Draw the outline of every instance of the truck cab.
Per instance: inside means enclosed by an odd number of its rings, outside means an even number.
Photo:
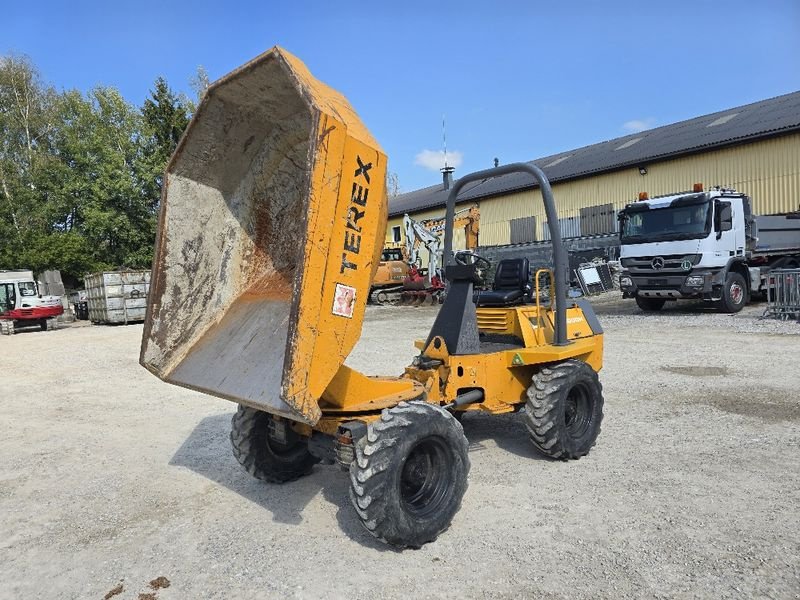
[[[3,333],[13,333],[13,327],[29,324],[39,324],[43,330],[47,328],[47,320],[63,313],[63,307],[59,296],[42,296],[31,271],[0,271],[0,319],[6,323],[3,328]]]
[[[38,288],[31,272],[25,271],[18,272],[12,271],[9,271],[0,273],[0,315],[30,307],[38,302],[39,293]]]
[[[724,312],[738,312],[747,302],[752,283],[747,260],[756,240],[749,196],[721,187],[704,192],[699,184],[692,191],[650,199],[644,193],[638,202],[629,204],[619,214],[622,270],[620,284],[625,297],[634,298],[643,310],[659,310],[666,301],[688,298],[719,302]]]

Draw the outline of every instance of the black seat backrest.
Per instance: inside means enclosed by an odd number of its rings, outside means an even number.
[[[503,290],[516,289],[524,291],[529,284],[530,273],[529,270],[529,260],[526,258],[519,258],[515,259],[505,259],[500,261],[496,270],[493,286],[493,290]]]

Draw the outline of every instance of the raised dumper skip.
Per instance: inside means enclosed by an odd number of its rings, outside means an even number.
[[[588,453],[599,433],[603,400],[597,373],[602,365],[602,330],[588,304],[566,299],[566,255],[556,228],[552,232],[555,263],[551,278],[553,303],[544,304],[530,294],[502,290],[474,304],[472,286],[485,259],[473,254],[452,255],[452,227],[456,197],[465,182],[521,170],[539,179],[550,223],[558,223],[550,186],[541,171],[528,165],[510,165],[466,176],[453,185],[448,203],[445,243],[445,275],[451,287],[428,338],[417,343],[418,352],[401,377],[366,377],[343,364],[360,335],[372,277],[380,259],[387,215],[385,155],[342,96],[312,77],[300,60],[276,47],[218,81],[208,90],[168,166],[140,363],[162,379],[239,403],[231,434],[234,455],[251,475],[275,484],[305,476],[317,462],[337,463],[350,474],[350,499],[365,528],[378,539],[399,547],[418,547],[433,540],[448,527],[466,491],[469,466],[468,445],[458,418],[468,410],[500,415],[523,409],[533,444],[550,458],[575,459]],[[520,270],[520,291],[531,275]]]

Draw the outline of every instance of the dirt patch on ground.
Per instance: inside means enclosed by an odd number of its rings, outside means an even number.
[[[165,576],[160,576],[155,579],[151,580],[149,583],[150,588],[157,590],[166,588],[170,587],[171,583]]]
[[[728,369],[724,367],[702,366],[665,366],[660,368],[665,371],[677,374],[686,375],[697,377],[713,377],[726,375],[728,373]]]
[[[104,595],[104,600],[109,600],[115,596],[121,594],[124,590],[123,584],[119,584],[113,588]]]
[[[760,398],[756,396],[745,397],[732,393],[728,393],[709,399],[705,399],[700,402],[728,413],[757,418],[767,422],[800,421],[800,404],[796,399],[786,398],[782,401],[778,401]]]

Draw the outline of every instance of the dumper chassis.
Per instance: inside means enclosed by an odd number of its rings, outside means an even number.
[[[283,483],[307,475],[317,463],[337,464],[350,473],[350,500],[366,531],[396,548],[416,548],[434,540],[449,526],[466,493],[470,466],[468,444],[459,418],[466,413],[504,414],[522,411],[535,448],[553,459],[577,459],[587,454],[596,442],[602,420],[603,396],[597,373],[602,367],[603,331],[588,302],[567,297],[567,260],[550,185],[542,171],[529,163],[507,165],[465,176],[454,183],[447,201],[444,259],[448,293],[427,338],[416,342],[418,353],[400,377],[368,377],[343,364],[360,334],[364,312],[386,225],[385,156],[342,97],[314,79],[297,59],[276,47],[210,87],[168,166],[141,358],[144,366],[166,381],[232,400],[240,405],[232,420],[231,441],[235,457],[252,476],[270,483]],[[536,294],[523,298],[482,292],[476,306],[472,291],[487,260],[473,253],[453,253],[453,224],[457,195],[467,183],[518,172],[530,174],[540,184],[553,245],[554,267],[549,271],[550,294],[539,289],[542,272],[535,274]]]

